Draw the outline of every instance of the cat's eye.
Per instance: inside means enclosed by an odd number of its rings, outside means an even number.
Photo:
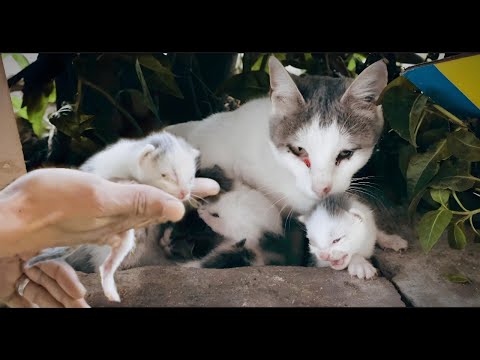
[[[217,213],[211,213],[209,214],[213,217],[219,218],[219,214]]]
[[[304,148],[296,146],[288,145],[287,146],[288,150],[298,157],[303,157],[301,158],[308,156],[308,154],[306,150]]]
[[[334,240],[333,239],[332,244],[334,244],[338,243],[341,239],[342,238],[338,238]]]
[[[338,155],[336,161],[336,165],[337,165],[343,160],[351,158],[354,152],[353,150],[342,150]]]
[[[161,175],[164,179],[167,175],[165,174],[161,174]]]

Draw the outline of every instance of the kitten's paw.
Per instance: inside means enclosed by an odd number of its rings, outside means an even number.
[[[362,260],[353,261],[349,264],[348,269],[349,274],[352,276],[356,276],[361,279],[370,279],[376,276],[377,272],[377,269],[369,262],[365,259],[362,258]]]
[[[169,227],[165,229],[165,230],[162,237],[161,237],[159,242],[161,247],[165,250],[164,251],[168,253],[168,255],[171,255],[170,247],[171,243],[171,235],[173,231],[173,227]]]
[[[398,251],[405,250],[408,248],[408,242],[404,239],[401,237],[397,235],[392,235],[383,233],[382,235],[379,235],[377,243],[384,249],[391,249],[398,252]]]
[[[182,263],[181,266],[189,268],[202,268],[201,263],[200,261],[188,261],[190,262]]]
[[[120,303],[121,301],[120,297],[116,289],[112,289],[106,290],[105,288],[104,293],[106,297],[107,297],[109,301],[115,302],[119,302]]]
[[[121,302],[120,296],[119,296],[114,279],[113,274],[106,272],[104,267],[103,265],[99,267],[99,270],[100,274],[102,289],[103,287],[104,294],[110,301],[119,302]]]

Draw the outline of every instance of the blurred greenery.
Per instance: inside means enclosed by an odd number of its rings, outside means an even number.
[[[25,136],[24,149],[28,170],[47,164],[66,166],[77,166],[94,153],[121,137],[132,138],[140,137],[171,124],[202,119],[215,112],[233,110],[250,99],[269,94],[268,53],[171,53],[137,54],[90,53],[86,54],[41,54],[32,65],[21,54],[3,54],[13,57],[22,70],[8,81],[12,89],[20,84],[23,90],[23,100],[12,95],[13,106],[24,131],[31,131],[31,136]],[[375,183],[364,192],[385,204],[408,204],[411,215],[418,213],[422,216],[417,227],[421,245],[427,252],[434,246],[444,231],[448,232],[449,245],[461,249],[473,237],[467,234],[467,228],[478,234],[480,210],[480,165],[480,127],[477,119],[461,119],[436,104],[400,75],[404,63],[415,64],[438,58],[439,53],[428,53],[426,58],[414,53],[274,53],[277,58],[293,72],[340,77],[355,77],[373,62],[383,58],[387,59],[389,83],[378,102],[383,104],[386,123],[384,132],[372,157],[359,176],[373,176]],[[47,105],[56,103],[57,111],[49,115],[49,120],[56,128],[48,133],[48,122],[45,118]],[[49,138],[31,147],[28,142]]]

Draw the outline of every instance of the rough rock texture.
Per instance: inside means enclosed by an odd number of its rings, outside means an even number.
[[[382,277],[367,281],[349,277],[348,271],[337,271],[327,268],[275,267],[254,267],[227,269],[196,269],[179,267],[150,266],[116,272],[116,280],[122,304],[110,303],[104,296],[101,288],[98,274],[79,274],[81,280],[88,290],[87,300],[92,307],[112,306],[157,307],[283,307],[291,306],[312,307],[328,306],[335,307],[377,307],[381,306],[404,307],[399,294],[388,280]]]
[[[376,250],[374,264],[380,268],[384,275],[394,283],[402,294],[408,305],[416,307],[451,306],[455,307],[468,306],[480,306],[480,244],[470,244],[462,251],[449,248],[445,234],[434,247],[430,253],[425,254],[420,247],[418,240],[410,241],[410,249],[403,253],[395,253],[391,251]],[[450,282],[447,275],[461,274],[472,281],[464,284]]]

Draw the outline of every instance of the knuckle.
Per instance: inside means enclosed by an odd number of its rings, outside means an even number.
[[[134,197],[134,214],[137,216],[141,216],[145,214],[147,209],[147,197],[144,191],[137,191]]]

